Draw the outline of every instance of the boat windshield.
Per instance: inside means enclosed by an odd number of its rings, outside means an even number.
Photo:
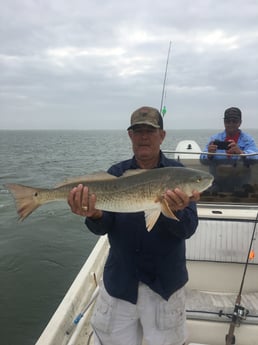
[[[243,155],[239,156],[235,155],[230,157],[225,154],[218,159],[215,156],[211,158],[206,155],[194,154],[191,156],[182,154],[182,151],[179,155],[174,151],[174,158],[181,162],[185,167],[208,171],[214,176],[214,180],[212,186],[202,193],[201,196],[200,203],[204,202],[219,203],[250,204],[258,204],[258,153],[255,155]]]

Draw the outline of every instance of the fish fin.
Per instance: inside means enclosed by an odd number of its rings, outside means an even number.
[[[150,232],[154,226],[158,219],[161,211],[159,208],[154,208],[156,209],[145,210],[144,215],[145,213],[145,221],[147,230]]]
[[[19,217],[18,219],[22,221],[27,217],[37,208],[41,205],[37,197],[37,193],[38,193],[40,189],[38,189],[31,187],[21,185],[17,184],[6,184],[5,187],[10,191],[14,198],[16,203],[17,212]]]
[[[162,214],[169,218],[179,221],[179,220],[172,211],[169,207],[167,202],[164,198],[161,202],[161,210]]]
[[[148,169],[128,169],[130,170],[126,170],[121,176],[122,177],[127,177],[137,175],[142,173],[148,171]]]
[[[108,173],[104,171],[99,171],[101,172],[98,172],[91,174],[80,176],[68,178],[63,181],[59,183],[54,187],[58,188],[69,184],[75,183],[79,184],[81,183],[85,184],[85,183],[94,181],[103,180],[112,180],[117,178],[117,177]]]

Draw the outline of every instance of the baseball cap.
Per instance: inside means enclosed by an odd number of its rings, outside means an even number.
[[[133,129],[134,126],[139,125],[148,125],[157,128],[163,129],[163,120],[161,115],[159,111],[155,108],[145,106],[142,107],[134,111],[131,116],[131,123],[129,127],[128,126],[128,130]]]
[[[240,109],[236,107],[231,107],[227,109],[226,109],[224,113],[224,119],[232,118],[236,118],[241,119],[242,114]]]

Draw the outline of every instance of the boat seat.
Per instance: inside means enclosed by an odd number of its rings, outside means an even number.
[[[222,321],[230,321],[233,313],[236,299],[237,295],[232,293],[223,293],[203,291],[194,290],[186,287],[186,304],[187,318],[190,319]],[[258,324],[258,292],[250,292],[248,293],[243,293],[241,299],[241,306],[248,310],[246,320],[243,320],[244,323],[253,324]]]

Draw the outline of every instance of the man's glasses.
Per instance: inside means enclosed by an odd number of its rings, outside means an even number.
[[[231,123],[235,124],[239,123],[240,120],[239,119],[229,118],[228,119],[224,119],[224,122],[227,123]]]

